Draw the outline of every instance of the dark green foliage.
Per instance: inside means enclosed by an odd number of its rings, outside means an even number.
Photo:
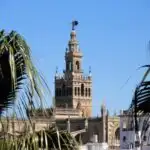
[[[30,49],[21,35],[14,31],[7,34],[3,29],[0,33],[0,117],[2,117],[2,113],[7,110],[11,107],[16,106],[17,110],[17,113],[15,109],[14,109],[13,113],[17,116],[19,112],[19,117],[23,120],[27,120],[32,128],[34,128],[31,119],[32,113],[38,114],[42,114],[42,116],[50,116],[53,114],[53,110],[48,108],[49,109],[43,109],[44,97],[47,87],[46,83],[43,79],[33,64],[30,54]],[[7,138],[1,138],[0,143],[0,150],[6,150],[4,149],[15,150],[25,150],[26,148],[29,150],[36,150],[40,148],[52,149],[73,150],[77,149],[77,144],[74,138],[70,134],[65,132],[59,131],[55,128],[46,128],[46,129],[36,132],[33,129],[32,133],[28,133],[28,130],[22,132],[20,136],[15,135],[9,136],[7,128],[6,132]],[[3,121],[9,123],[9,117]],[[14,103],[17,99],[18,104],[14,105]],[[39,109],[35,109],[35,105],[38,106]],[[1,125],[2,124],[2,118],[1,120]],[[13,128],[13,133],[15,133]]]
[[[6,34],[3,29],[0,33],[0,92],[0,113],[2,113],[3,109],[8,107],[13,104],[13,102],[16,96],[16,91],[19,90],[20,87],[22,83],[22,81],[24,77],[23,75],[25,74],[25,63],[23,53],[26,54],[28,54],[28,57],[30,57],[28,49],[26,44],[19,34],[18,34],[14,31],[10,32],[12,33]]]

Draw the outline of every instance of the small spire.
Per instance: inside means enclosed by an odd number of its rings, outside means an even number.
[[[109,110],[107,108],[107,116],[109,116]]]
[[[101,107],[104,108],[105,108],[105,100],[103,100],[102,103]]]
[[[115,108],[114,112],[114,116],[117,116],[117,112]]]
[[[58,67],[56,67],[56,75],[58,72]]]
[[[106,108],[104,100],[102,101],[101,110],[101,116],[106,115],[107,111],[106,113]]]
[[[55,76],[56,78],[58,75],[58,67],[56,67]]]
[[[91,76],[92,75],[91,66],[89,66],[89,76]]]

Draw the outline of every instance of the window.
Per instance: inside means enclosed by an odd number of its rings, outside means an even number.
[[[85,94],[87,97],[87,87],[86,90]]]
[[[123,136],[123,142],[126,142],[126,136]]]
[[[66,65],[66,69],[68,72],[69,68],[69,62],[67,62]]]
[[[79,70],[80,68],[80,66],[79,61],[76,61],[76,70]]]
[[[61,89],[60,88],[56,88],[55,92],[55,96],[61,96]]]
[[[80,96],[80,88],[78,86],[78,96]]]
[[[65,96],[65,85],[63,83],[62,90],[62,96]]]
[[[73,63],[69,62],[69,71],[72,71],[72,64]]]
[[[75,95],[77,95],[77,87],[75,87]]]
[[[143,138],[144,143],[147,139],[147,137],[145,135]]]
[[[115,132],[115,138],[116,140],[120,140],[120,128],[117,128]]]
[[[91,89],[89,87],[88,92],[89,96],[88,94],[89,98],[91,95]]]
[[[84,96],[84,84],[81,84],[81,96]]]

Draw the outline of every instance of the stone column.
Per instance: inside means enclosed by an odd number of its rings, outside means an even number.
[[[67,131],[70,132],[70,118],[68,118],[67,121]]]
[[[104,104],[102,104],[101,109],[102,125],[103,132],[103,136],[102,141],[104,144],[106,141],[106,109]]]

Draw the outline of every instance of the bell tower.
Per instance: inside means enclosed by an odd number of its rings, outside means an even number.
[[[68,48],[66,48],[65,57],[65,69],[62,76],[57,73],[59,72],[56,73],[55,78],[55,103],[56,107],[65,107],[75,109],[79,109],[78,107],[80,104],[80,109],[84,117],[88,117],[91,116],[92,106],[92,84],[91,69],[86,77],[84,74],[82,68],[82,59],[83,55],[78,45],[78,40],[77,42],[75,27],[78,23],[77,21],[73,21],[72,24],[72,30],[70,34],[70,39],[68,43]]]

